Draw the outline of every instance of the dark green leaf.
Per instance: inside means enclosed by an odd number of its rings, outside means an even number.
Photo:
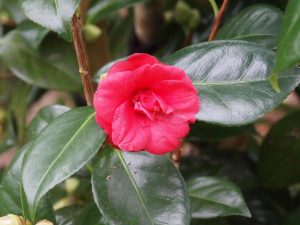
[[[85,107],[81,108],[78,108],[65,113],[49,124],[34,140],[25,156],[22,174],[22,179],[24,188],[30,208],[32,218],[36,213],[36,208],[41,198],[51,189],[56,185],[77,171],[89,161],[97,152],[105,139],[105,135],[96,123],[94,117],[95,113],[93,109],[89,107]]]
[[[272,51],[264,49],[259,45],[253,43],[240,41],[216,41],[191,46],[183,49],[173,54],[166,60],[169,64],[177,66],[183,69],[193,81],[199,92],[200,98],[200,111],[197,116],[198,120],[226,125],[239,125],[249,123],[261,117],[266,113],[270,111],[283,101],[288,94],[297,86],[300,81],[300,70],[296,69],[277,75],[281,88],[280,94],[274,91],[269,82],[268,77],[271,71],[273,65],[274,55]]]
[[[239,215],[247,217],[250,217],[251,215],[242,195],[242,194],[237,186],[227,180],[222,179],[214,177],[198,177],[193,179],[188,182],[188,187],[191,204],[192,214],[192,218],[212,218],[224,216]]]
[[[299,168],[300,160],[300,112],[298,111],[287,116],[272,127],[272,128],[265,139],[261,147],[260,152],[261,152],[259,164],[259,172],[261,177],[265,183],[270,186],[280,188],[300,181],[300,166]]]
[[[193,219],[191,225],[229,225],[227,221],[225,220],[227,219],[221,218],[218,218],[214,219]]]
[[[74,220],[76,215],[81,211],[81,207],[79,206],[70,206],[59,209],[55,213],[56,217],[57,225],[73,225]]]
[[[120,225],[128,224],[133,225],[159,225],[163,224],[168,225],[190,225],[190,213],[189,202],[184,181],[177,169],[172,164],[167,156],[155,156],[145,152],[131,153],[114,149],[106,148],[101,154],[94,170],[92,177],[92,182],[94,197],[97,204],[101,212],[109,224]]]
[[[216,124],[212,124],[199,121],[195,122],[197,123],[191,124],[190,129],[191,127],[188,137],[192,139],[203,140],[203,141],[218,140],[225,138],[227,138],[241,135],[246,134],[254,134],[255,132],[253,125],[248,125],[231,127],[218,125]]]
[[[88,11],[88,21],[95,23],[99,21],[100,20],[104,19],[112,13],[124,7],[129,7],[135,4],[135,3],[147,1],[145,0],[104,0],[100,1]]]
[[[33,119],[29,125],[28,129],[29,137],[32,138],[34,137],[51,122],[56,118],[62,114],[70,110],[70,108],[66,106],[62,105],[51,105],[41,109],[34,119]]]
[[[29,144],[28,144],[23,147],[23,149],[19,150],[19,154],[15,156],[14,162],[12,162],[10,166],[7,170],[7,172],[4,176],[1,183],[0,192],[0,216],[3,216],[9,214],[23,215],[23,212],[21,200],[21,169],[22,163],[25,153],[29,146]]]
[[[12,214],[21,215],[25,217],[34,221],[45,219],[47,219],[54,222],[55,221],[53,209],[47,196],[43,198],[38,206],[37,211],[37,218],[31,218],[29,214],[27,205],[26,198],[23,191],[21,180],[21,170],[24,157],[25,153],[30,148],[31,143],[27,143],[22,149],[20,149],[14,160],[11,164],[3,178],[1,183],[0,192],[0,217],[8,214]]]
[[[64,38],[69,41],[71,41],[71,19],[80,0],[24,0],[22,4],[24,13],[28,18],[44,27],[54,31],[60,34]]]
[[[25,137],[26,119],[26,115],[27,109],[32,99],[32,93],[34,92],[33,87],[19,80],[17,81],[16,81],[14,86],[15,90],[10,100],[10,102],[9,109],[12,114],[14,120],[16,124],[18,139],[21,143],[23,141]]]
[[[218,32],[217,39],[228,39],[243,40],[258,43],[268,47],[275,47],[277,38],[278,32],[282,18],[283,13],[277,8],[273,6],[269,5],[254,5],[243,10],[231,19],[222,29]]]
[[[103,225],[105,224],[101,222],[102,217],[96,205],[97,204],[92,203],[88,204],[85,208],[81,209],[82,208],[71,206],[73,207],[66,207],[61,209],[57,211],[56,216],[58,223],[57,225]]]
[[[66,90],[77,90],[81,87],[80,78],[77,71],[76,63],[76,59],[71,51],[72,49],[66,43],[57,41],[55,45],[49,44],[52,42],[46,42],[47,48],[42,48],[40,53],[36,52],[28,45],[26,40],[17,32],[10,32],[5,38],[0,40],[0,56],[4,64],[19,78],[25,81],[25,82],[46,88],[50,88]]]
[[[97,208],[96,204],[92,203],[92,204],[87,205],[75,218],[73,225],[104,225],[101,221],[102,216],[101,215],[98,208]]]
[[[300,60],[300,41],[299,43],[300,37],[300,0],[289,0],[285,12],[277,45],[278,47],[276,58],[275,66],[274,68],[275,72],[282,71],[292,67],[297,64]]]
[[[300,210],[296,210],[298,211],[294,212],[288,216],[288,217],[283,224],[284,225],[299,225],[300,223]]]

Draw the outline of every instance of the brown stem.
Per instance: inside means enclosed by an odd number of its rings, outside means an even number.
[[[184,142],[182,141],[181,145],[175,150],[171,153],[171,159],[174,165],[178,168],[179,168],[180,164],[181,154],[181,150],[183,146]]]
[[[1,21],[0,24],[6,26],[12,27],[16,27],[17,25],[15,21],[9,19],[7,20]]]
[[[81,25],[81,21],[79,13],[75,13],[72,18],[72,34],[77,58],[79,66],[79,71],[81,75],[82,82],[85,96],[87,103],[88,107],[93,105],[93,94],[94,92],[91,80],[86,51],[85,46],[83,39]]]
[[[187,31],[185,34],[185,36],[182,47],[184,48],[185,47],[189,46],[191,44],[192,40],[193,32],[191,31]]]
[[[229,2],[229,0],[224,0],[222,5],[216,17],[215,18],[213,23],[211,32],[209,36],[209,41],[213,41],[215,38],[220,24],[226,10],[228,6]]]

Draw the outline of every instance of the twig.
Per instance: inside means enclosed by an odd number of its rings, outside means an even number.
[[[82,82],[85,96],[87,103],[88,107],[93,105],[93,92],[94,92],[91,80],[90,74],[87,57],[85,46],[83,39],[81,25],[80,15],[77,13],[75,13],[72,18],[72,32],[73,40],[76,52],[78,62],[79,66],[79,71],[81,75]]]
[[[213,41],[215,38],[220,24],[226,10],[228,6],[229,2],[229,0],[224,0],[222,5],[216,17],[215,18],[213,23],[211,32],[209,36],[209,41]]]

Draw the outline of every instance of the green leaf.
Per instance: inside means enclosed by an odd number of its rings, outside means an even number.
[[[268,79],[270,73],[273,65],[274,55],[273,51],[265,49],[254,43],[239,41],[216,41],[214,42],[204,43],[190,46],[179,51],[167,58],[166,63],[174,65],[184,70],[189,76],[198,90],[200,98],[200,111],[197,116],[198,120],[226,125],[239,125],[249,123],[254,121],[273,109],[281,103],[286,97],[300,82],[300,69],[295,69],[278,75],[278,81],[282,91],[278,94],[272,87]]]
[[[28,83],[36,85],[41,87],[73,91],[80,89],[81,85],[80,78],[78,74],[78,69],[76,65],[76,60],[72,47],[61,41],[57,41],[54,46],[51,39],[48,43],[48,40],[43,44],[40,52],[35,51],[29,46],[27,42],[19,32],[11,32],[4,37],[6,38],[0,39],[0,56],[4,64],[19,78]]]
[[[48,125],[34,140],[24,159],[22,175],[23,184],[29,205],[32,217],[36,214],[36,208],[41,198],[51,189],[56,185],[76,172],[90,160],[97,152],[105,139],[105,135],[96,123],[94,117],[95,113],[93,109],[89,107],[80,108],[74,109],[62,115]]]
[[[191,204],[192,214],[192,218],[201,218],[203,219],[236,215],[251,217],[251,215],[242,195],[242,194],[237,186],[227,180],[214,177],[198,177],[193,179],[188,182],[188,187]]]
[[[88,18],[87,18],[89,22],[95,23],[107,17],[112,13],[115,12],[120,9],[125,7],[129,7],[139,2],[144,2],[147,0],[104,0],[100,1],[92,7],[90,9],[88,12]]]
[[[107,73],[108,73],[108,72],[112,65],[113,65],[118,62],[122,60],[124,60],[124,58],[120,59],[114,60],[106,64],[98,70],[96,74],[94,75],[93,80],[98,83],[100,82],[101,78],[101,76]]]
[[[300,223],[300,211],[298,208],[298,210],[290,214],[284,222],[283,225],[299,225]]]
[[[189,202],[184,181],[177,169],[173,165],[167,156],[157,156],[144,152],[129,153],[115,149],[106,148],[101,154],[96,164],[92,178],[92,183],[94,198],[102,214],[107,220],[109,224],[122,225],[122,224],[139,225],[159,225],[163,224],[168,225],[190,225],[190,213]]]
[[[279,28],[281,23],[283,14],[281,10],[271,5],[260,4],[262,5],[257,5],[251,6],[243,10],[227,22],[218,33],[217,38],[223,40],[229,39],[242,40],[258,43],[271,48],[275,47]]]
[[[189,139],[194,139],[206,141],[217,140],[228,138],[241,135],[250,135],[255,134],[255,130],[253,126],[254,125],[234,126],[235,127],[222,126],[215,124],[207,123],[199,121],[195,122],[197,123],[191,124],[190,129],[188,136]]]
[[[14,160],[11,164],[3,178],[1,183],[0,192],[0,216],[4,216],[8,214],[24,215],[23,214],[23,212],[21,200],[21,169],[22,163],[25,153],[29,146],[30,145],[25,145],[20,151],[19,149],[19,154],[16,155]]]
[[[229,225],[226,219],[224,218],[216,218],[212,219],[193,219],[191,225]]]
[[[75,206],[67,207],[61,209],[56,212],[56,216],[58,223],[57,225],[105,225],[102,221],[102,216],[99,211],[95,203],[91,203],[87,205],[86,206],[86,207],[82,209],[78,207]]]
[[[22,35],[27,42],[33,49],[37,49],[45,37],[49,32],[50,31],[46,29],[33,22],[29,21],[24,21],[17,27],[17,31]]]
[[[276,72],[282,71],[292,67],[300,62],[300,41],[299,43],[300,37],[300,0],[289,0],[285,11],[277,45],[278,49],[277,50],[276,60],[274,70]]]
[[[25,217],[34,221],[45,219],[47,219],[54,222],[55,221],[53,208],[47,196],[44,197],[40,202],[37,209],[37,218],[31,218],[29,214],[27,205],[26,198],[23,191],[21,179],[21,170],[23,162],[24,157],[26,152],[32,143],[28,143],[18,152],[3,178],[1,183],[0,192],[0,217],[8,214],[12,214],[21,215]]]
[[[56,32],[60,34],[64,38],[68,41],[71,41],[72,38],[71,33],[71,19],[80,1],[81,0],[24,0],[22,4],[24,13],[28,18],[44,27]]]
[[[0,8],[4,9],[5,10],[9,13],[9,15],[12,19],[13,20],[17,23],[19,23],[25,20],[26,20],[26,18],[22,11],[21,4],[21,0],[3,0],[2,4],[0,4]]]
[[[32,138],[36,136],[42,130],[51,122],[56,118],[62,114],[70,110],[70,108],[66,106],[62,105],[51,105],[41,109],[34,119],[31,122],[28,127],[28,134],[30,138]]]
[[[300,181],[300,166],[299,168],[300,160],[300,113],[298,110],[297,112],[290,114],[273,126],[261,146],[260,151],[259,169],[259,173],[262,179],[265,184],[274,188],[281,188],[285,187],[289,185]]]

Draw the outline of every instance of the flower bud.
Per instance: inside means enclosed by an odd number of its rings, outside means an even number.
[[[0,217],[0,225],[22,225],[24,224],[24,220],[20,217],[16,215],[10,214],[6,215],[8,216]]]
[[[83,28],[83,34],[86,41],[91,42],[95,41],[102,33],[102,31],[98,26],[91,24],[86,24]]]
[[[70,178],[66,180],[65,183],[65,188],[68,194],[73,194],[79,185],[80,183],[79,179],[75,178]]]
[[[178,1],[175,8],[175,20],[180,24],[184,26],[186,26],[188,23],[190,17],[192,13],[192,10],[190,6],[183,1]]]
[[[169,10],[167,11],[165,11],[163,15],[164,16],[164,20],[168,23],[169,23],[173,20],[174,16],[174,12]]]
[[[72,205],[72,202],[69,197],[66,197],[59,200],[59,201],[55,203],[53,207],[54,209],[55,210],[56,210]]]
[[[47,220],[41,220],[43,221],[39,221],[36,225],[55,225],[53,223]]]
[[[200,12],[196,9],[193,9],[191,15],[191,16],[188,23],[188,28],[192,30],[195,30],[193,29],[197,28],[201,21],[201,16]]]
[[[5,11],[0,11],[0,21],[1,23],[5,23],[11,19],[9,13]]]
[[[0,124],[4,123],[6,119],[6,114],[5,109],[4,111],[1,107],[0,109]]]

